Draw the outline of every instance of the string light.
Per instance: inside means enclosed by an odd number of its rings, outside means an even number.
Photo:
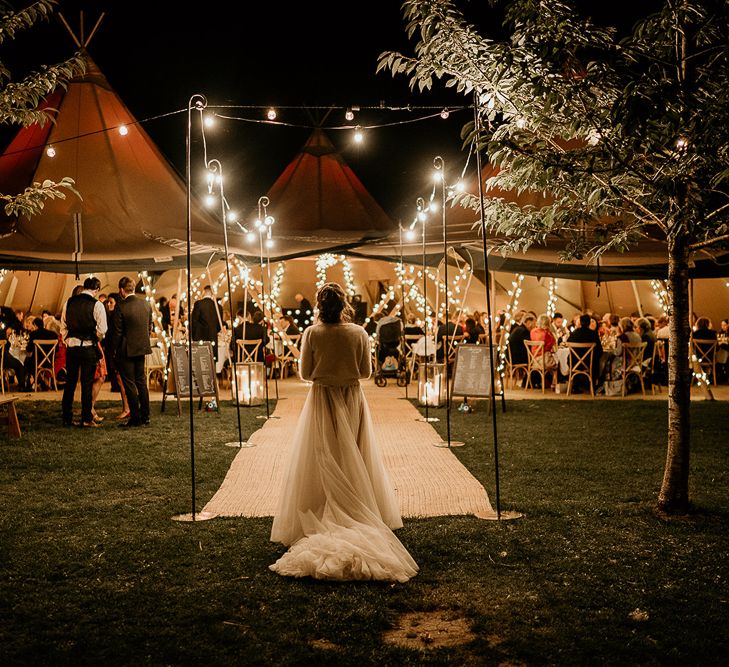
[[[49,145],[46,150],[46,154],[49,158],[53,158],[56,154],[56,149],[52,146],[54,145]]]
[[[651,287],[659,303],[664,315],[668,315],[670,311],[670,295],[665,286],[658,280],[650,280]]]
[[[556,293],[557,279],[555,278],[549,278],[548,299],[546,311],[548,316],[551,318],[553,318],[556,311],[557,299]]]
[[[351,108],[347,108],[345,114],[345,119],[348,121],[352,121],[354,118],[354,114]]]
[[[120,125],[118,129],[120,135],[122,136],[126,136],[128,133],[128,129],[126,125]]]
[[[355,129],[354,136],[354,141],[357,143],[362,143],[363,139],[363,134],[361,126],[357,126]]]
[[[204,125],[209,128],[214,126],[215,125],[215,121],[214,117],[210,114],[205,114],[204,119]]]
[[[276,110],[272,107],[269,107],[266,113],[266,116],[269,121],[273,121],[277,118],[277,114]]]
[[[450,114],[449,110],[446,108],[444,108],[440,113],[440,117],[443,119],[448,119]]]

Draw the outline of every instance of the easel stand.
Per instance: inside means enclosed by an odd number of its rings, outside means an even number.
[[[201,410],[205,398],[215,398],[216,404],[220,405],[215,363],[211,343],[192,344],[192,366],[193,372],[192,397],[199,397],[198,411]],[[173,395],[177,398],[178,416],[182,415],[181,406],[181,398],[190,398],[190,391],[189,370],[186,343],[172,343],[168,354],[167,378],[164,384],[161,411],[164,412],[167,395]]]

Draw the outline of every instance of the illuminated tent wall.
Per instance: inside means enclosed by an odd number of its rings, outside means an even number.
[[[0,268],[19,268],[61,272],[124,271],[182,266],[186,261],[187,217],[186,188],[182,180],[116,94],[90,57],[86,56],[87,72],[70,83],[67,90],[57,90],[43,104],[44,108],[58,110],[54,113],[55,123],[21,129],[0,158],[0,193],[17,193],[32,183],[49,179],[57,181],[66,176],[73,178],[82,199],[69,194],[65,200],[48,201],[41,213],[31,219],[5,223],[4,235],[0,239]],[[223,244],[221,225],[193,201],[192,210],[193,262],[204,265]],[[51,144],[56,155],[50,158],[45,150]],[[122,125],[128,130],[124,136],[118,131]]]

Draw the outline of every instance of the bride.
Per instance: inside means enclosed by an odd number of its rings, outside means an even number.
[[[336,283],[326,283],[316,292],[318,322],[304,331],[301,343],[300,372],[302,378],[313,382],[298,422],[292,442],[284,486],[272,528],[271,539],[291,548],[269,568],[282,575],[333,580],[376,580],[405,582],[417,573],[418,566],[391,530],[403,527],[398,502],[379,451],[368,406],[358,381],[371,375],[371,355],[368,335],[362,327],[349,322],[353,313],[342,287]]]

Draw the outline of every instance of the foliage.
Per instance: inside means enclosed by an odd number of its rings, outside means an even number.
[[[505,17],[511,39],[499,42],[481,36],[450,0],[407,0],[403,5],[409,35],[417,38],[414,58],[397,53],[382,54],[378,68],[410,76],[411,87],[430,88],[438,79],[466,94],[475,94],[483,122],[483,133],[476,138],[498,170],[486,187],[506,191],[529,191],[542,195],[542,205],[521,207],[498,196],[485,198],[486,228],[505,237],[503,251],[523,250],[554,235],[564,239],[565,258],[596,257],[609,250],[625,251],[641,237],[664,238],[683,236],[698,248],[727,240],[729,209],[729,5],[723,1],[666,0],[660,12],[641,19],[627,36],[620,39],[617,31],[581,17],[570,1],[522,0],[508,3]],[[479,210],[481,201],[472,194],[462,194],[456,200]],[[471,123],[466,136],[472,140],[474,127]]]
[[[98,404],[106,420],[100,429],[61,429],[58,401],[22,400],[17,404],[24,437],[18,441],[0,440],[0,492],[7,508],[0,518],[0,660],[3,665],[194,665],[452,665],[719,664],[729,649],[725,630],[729,619],[723,588],[729,574],[729,518],[726,513],[729,469],[725,432],[729,411],[727,402],[695,402],[694,469],[700,512],[685,521],[665,523],[652,513],[653,481],[661,474],[655,458],[666,429],[663,400],[509,400],[507,413],[499,413],[501,508],[525,513],[521,519],[499,523],[462,515],[407,520],[398,535],[422,569],[407,585],[332,583],[279,577],[267,569],[284,548],[269,541],[271,518],[216,519],[193,525],[171,521],[173,514],[190,511],[190,454],[187,412],[178,418],[174,400],[161,415],[155,402],[149,429],[118,429],[108,420],[119,411],[120,402]],[[216,492],[238,450],[221,444],[237,438],[235,407],[221,400],[221,413],[196,412],[196,476],[199,509]],[[465,618],[477,638],[447,650],[422,642],[422,651],[387,645],[382,633],[412,610]],[[453,451],[484,485],[495,504],[492,442],[485,401],[478,401],[473,414],[453,412],[452,435],[467,444]],[[244,437],[260,426],[264,407],[242,409]],[[445,410],[432,408],[440,434],[446,436]],[[646,621],[631,615],[637,608],[647,614]]]
[[[16,82],[12,81],[12,75],[8,68],[0,61],[0,124],[19,124],[25,127],[34,124],[44,126],[46,122],[53,122],[53,109],[37,109],[44,98],[59,86],[65,86],[70,79],[85,70],[83,56],[79,52],[64,62],[49,66],[45,65]],[[64,198],[69,190],[78,196],[71,178],[65,177],[58,183],[48,180],[41,183],[34,183],[19,194],[2,194],[0,198],[6,202],[5,211],[8,215],[22,215],[29,217],[39,213],[48,199]],[[31,28],[39,20],[48,18],[56,4],[56,0],[39,0],[20,12],[9,11],[5,8],[0,8],[0,44],[16,38],[22,31]]]

